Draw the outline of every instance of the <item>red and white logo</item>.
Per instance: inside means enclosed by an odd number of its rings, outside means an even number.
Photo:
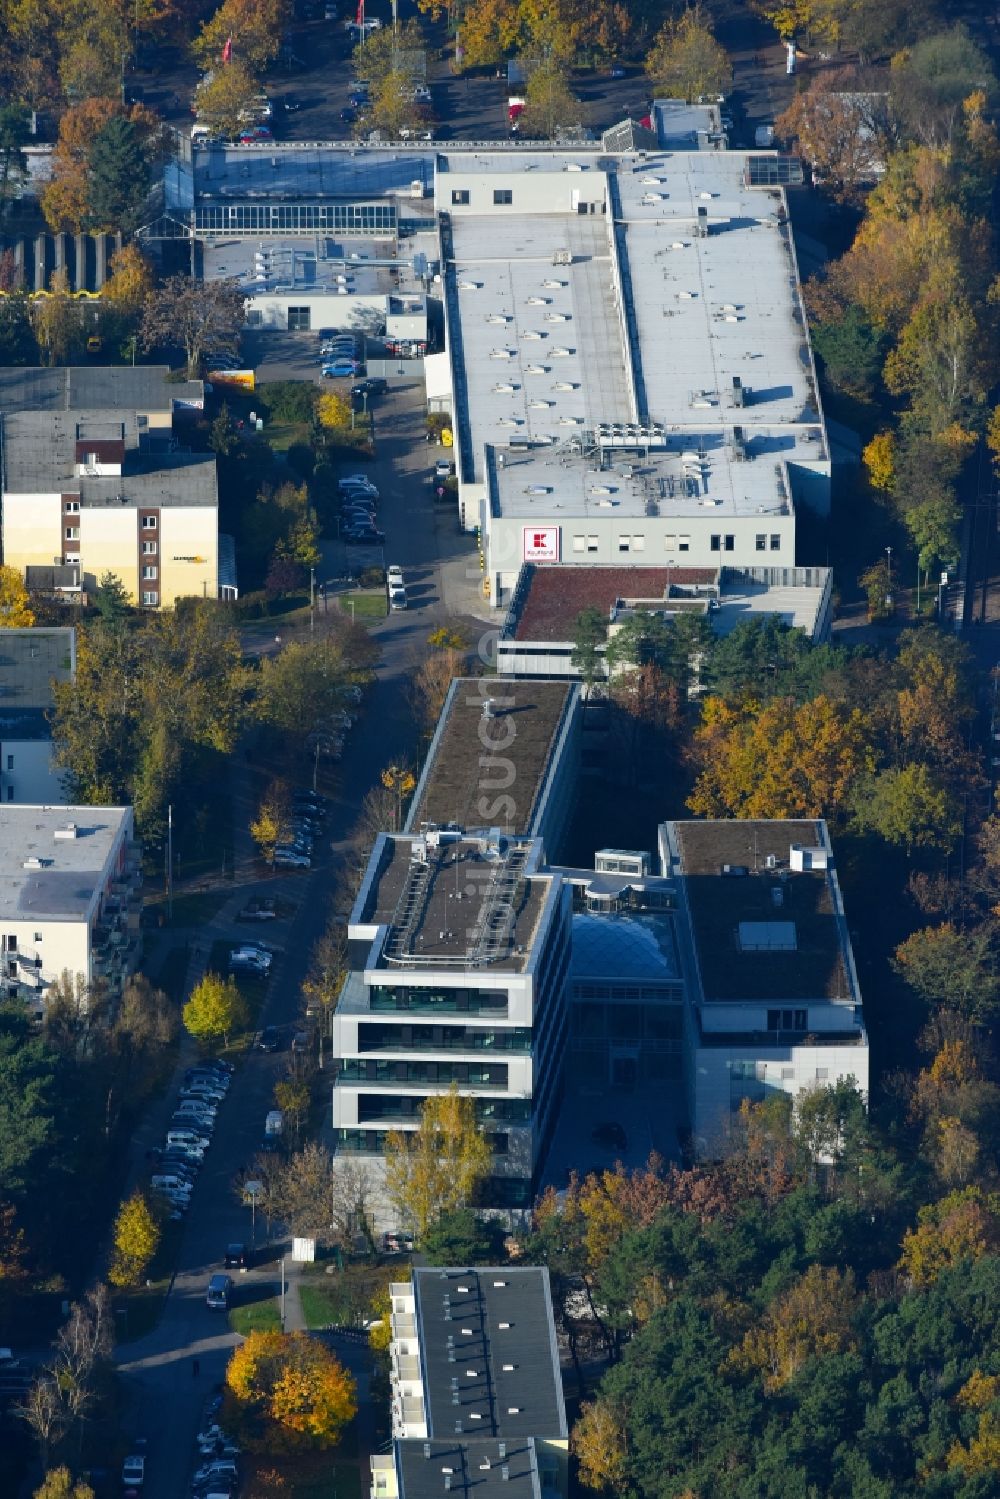
[[[560,527],[524,526],[523,531],[523,560],[534,562],[558,562],[560,557]]]

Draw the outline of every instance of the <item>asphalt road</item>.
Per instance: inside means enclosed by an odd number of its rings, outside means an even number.
[[[278,885],[260,881],[246,832],[251,811],[249,778],[242,761],[235,762],[233,788],[237,876],[230,902],[204,930],[190,935],[200,951],[188,973],[189,986],[199,977],[213,940],[259,937],[278,951],[261,1022],[292,1028],[298,1016],[300,988],[312,946],[325,926],[336,867],[365,796],[383,765],[416,752],[413,710],[406,690],[428,632],[444,619],[484,612],[478,597],[479,572],[471,539],[459,533],[451,508],[435,506],[425,475],[440,450],[423,442],[423,387],[411,381],[384,399],[378,412],[378,454],[367,466],[381,492],[379,519],[388,536],[388,560],[403,566],[412,607],[373,626],[383,655],[360,718],[347,740],[339,782],[311,872],[285,874]],[[203,1300],[209,1276],[221,1268],[226,1243],[251,1239],[251,1216],[232,1191],[233,1178],[262,1146],[264,1118],[288,1056],[254,1051],[246,1058],[219,1112],[216,1130],[184,1224],[177,1273],[157,1328],[145,1338],[118,1347],[126,1432],[150,1439],[147,1499],[176,1499],[185,1492],[193,1461],[193,1440],[205,1399],[220,1380],[235,1339],[223,1313],[210,1311]],[[280,1244],[266,1242],[266,1227],[257,1216],[258,1264],[238,1281],[238,1300],[267,1299],[280,1286]],[[235,913],[252,892],[280,888],[300,903],[293,919],[258,928],[234,923]],[[161,1138],[177,1086],[145,1121],[133,1144],[136,1163]],[[341,572],[348,549],[333,541],[324,548],[329,577]],[[367,1371],[363,1350],[351,1343],[338,1350],[363,1382]],[[289,1328],[300,1325],[294,1283],[287,1299]],[[360,1436],[364,1448],[371,1411],[362,1404]]]

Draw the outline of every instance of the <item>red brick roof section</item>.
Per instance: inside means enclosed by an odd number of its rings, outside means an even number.
[[[607,614],[617,599],[663,599],[669,581],[675,585],[712,584],[716,578],[716,570],[711,568],[619,567],[586,567],[567,565],[534,568],[530,585],[515,632],[516,640],[564,641],[573,640],[575,622],[584,609],[595,606]]]

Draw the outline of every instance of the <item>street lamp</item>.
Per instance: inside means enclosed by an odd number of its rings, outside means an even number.
[[[892,546],[888,544],[885,549],[887,558],[886,589],[886,606],[887,610],[891,610],[893,606],[892,587],[892,572],[891,570]]]

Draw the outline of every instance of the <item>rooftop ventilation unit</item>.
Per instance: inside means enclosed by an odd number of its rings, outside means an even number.
[[[559,248],[554,251],[552,257],[552,264],[555,266],[567,266],[572,264],[573,258],[571,251],[566,248]]]
[[[707,207],[699,205],[697,209],[697,217],[695,229],[696,236],[700,238],[704,238],[709,236],[709,224],[708,211]]]
[[[68,822],[65,826],[56,828],[54,832],[54,838],[57,840],[75,840],[78,836],[78,826],[73,822]]]
[[[736,407],[743,408],[747,403],[747,396],[749,393],[743,386],[741,377],[735,374],[732,378],[732,387],[733,403]]]

